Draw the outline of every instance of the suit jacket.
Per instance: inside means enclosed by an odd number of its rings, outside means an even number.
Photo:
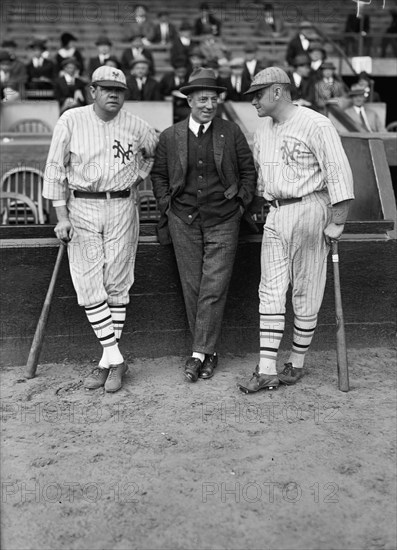
[[[367,117],[370,127],[373,132],[386,132],[386,129],[380,118],[377,113],[366,106],[364,106],[365,113]],[[352,118],[355,122],[361,126],[364,132],[368,131],[366,127],[363,124],[359,115],[353,106],[351,106],[345,110],[345,113]]]
[[[228,199],[235,199],[237,196],[246,209],[254,197],[256,182],[256,172],[251,151],[245,137],[237,124],[215,117],[212,122],[212,135],[215,164],[220,180],[225,188],[224,196]],[[161,134],[151,174],[153,189],[161,215],[158,230],[159,243],[165,244],[169,243],[167,223],[167,215],[172,199],[183,190],[186,183],[188,164],[188,145],[189,117],[165,130]]]
[[[27,64],[26,69],[28,79],[27,86],[29,88],[39,89],[52,88],[54,80],[56,76],[56,71],[55,64],[51,61],[47,59],[43,59],[42,67],[34,67],[32,60]],[[40,76],[46,78],[49,82],[39,80]]]
[[[80,90],[82,93],[85,100],[86,98],[86,88],[87,84],[79,78],[75,78],[74,85],[68,85],[64,76],[55,79],[54,88],[54,96],[58,101],[61,107],[67,98],[73,98],[76,90]],[[79,104],[84,105],[87,101]]]
[[[195,20],[194,25],[193,34],[198,36],[199,35],[212,33],[216,36],[220,35],[221,24],[219,20],[212,15],[210,13],[208,16],[208,21],[205,25],[200,17]],[[214,27],[215,33],[213,30]]]
[[[175,86],[175,73],[173,72],[167,72],[162,78],[159,83],[161,92],[163,96],[167,96],[171,95],[171,92],[178,89],[182,86],[186,84],[187,84],[188,77],[186,76],[185,80],[178,85],[180,86]]]
[[[125,74],[128,75],[130,71],[131,63],[134,58],[131,47],[124,50],[122,54],[121,61],[121,67]],[[143,48],[141,55],[145,57],[149,62],[149,74],[153,76],[155,71],[154,62],[153,56],[150,50]]]
[[[189,60],[189,57],[192,51],[197,46],[192,40],[189,46],[185,46],[181,41],[178,35],[172,43],[170,51],[170,65],[174,66],[175,61],[183,59],[186,65],[191,67]]]
[[[132,101],[161,101],[163,98],[161,92],[159,83],[153,78],[149,76],[146,78],[146,82],[143,86],[142,90],[139,90],[135,76],[129,75],[126,80],[128,89],[128,92],[125,99]]]
[[[291,97],[292,101],[299,99],[303,99],[312,102],[314,97],[314,84],[309,77],[303,78],[302,79],[299,87],[296,86],[292,73],[288,72],[289,77],[291,82]]]
[[[325,108],[327,101],[331,99],[345,96],[347,93],[347,88],[345,84],[339,79],[335,78],[333,84],[331,85],[327,83],[322,79],[314,83],[314,101],[315,107],[318,111],[323,112]]]
[[[243,94],[249,87],[251,82],[251,78],[244,77],[243,73],[241,83],[241,91],[237,92],[233,86],[231,77],[225,78],[226,79],[218,78],[219,86],[225,87],[227,91],[226,92],[225,100],[233,101],[237,102],[246,101],[251,101],[252,97]]]
[[[153,32],[151,39],[152,43],[160,43],[162,38],[161,35],[161,30],[160,23],[158,23],[154,25]],[[178,32],[175,26],[171,23],[169,23],[168,26],[168,35],[167,42],[173,42],[178,36]]]
[[[289,65],[293,65],[292,64],[296,56],[302,54],[306,53],[306,50],[304,50],[302,44],[299,33],[297,33],[291,40],[288,44],[287,47],[286,56],[286,60]]]

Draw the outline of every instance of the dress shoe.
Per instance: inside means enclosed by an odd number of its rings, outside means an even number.
[[[218,355],[215,353],[210,355],[206,353],[205,359],[203,363],[199,373],[199,377],[203,379],[207,379],[211,378],[214,374],[214,369],[217,367],[218,363]]]
[[[190,357],[187,361],[185,365],[184,376],[191,382],[196,382],[198,378],[200,370],[201,370],[203,363],[200,359],[192,357]]]

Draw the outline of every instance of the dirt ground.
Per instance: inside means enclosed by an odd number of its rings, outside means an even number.
[[[2,550],[192,549],[335,550],[391,550],[396,548],[396,445],[395,349],[349,350],[351,392],[342,394],[337,388],[335,352],[311,352],[307,362],[305,378],[294,387],[280,387],[277,391],[243,395],[235,384],[254,370],[256,355],[222,357],[214,379],[190,384],[182,377],[183,358],[172,357],[131,361],[123,389],[115,394],[83,390],[82,381],[91,364],[41,364],[36,379],[24,380],[23,369],[16,367],[2,370]],[[282,353],[280,363],[287,358]]]

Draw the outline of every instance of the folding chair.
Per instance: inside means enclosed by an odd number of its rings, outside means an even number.
[[[38,224],[44,224],[49,220],[50,200],[46,199],[43,202],[42,192],[44,175],[42,171],[32,167],[17,167],[5,173],[2,178],[0,187],[1,191],[17,193],[26,196],[35,203],[38,213]]]
[[[0,191],[0,205],[1,225],[7,225],[11,224],[15,225],[35,223],[33,224],[38,224],[38,210],[36,205],[28,196],[18,193]]]
[[[51,134],[52,132],[51,128],[43,121],[38,119],[24,119],[16,122],[9,128],[9,132],[16,132],[34,134]]]

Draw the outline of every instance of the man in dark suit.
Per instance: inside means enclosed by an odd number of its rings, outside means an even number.
[[[245,55],[244,77],[251,81],[258,72],[265,68],[264,62],[258,59],[258,48],[256,44],[252,42],[247,42],[244,48]]]
[[[245,65],[244,58],[237,57],[230,60],[231,75],[226,79],[218,78],[218,83],[222,86],[226,88],[225,100],[228,101],[238,102],[243,101],[248,101],[251,99],[243,93],[250,87],[251,79],[244,72]]]
[[[27,79],[26,89],[39,91],[46,90],[53,90],[54,86],[54,82],[56,75],[56,71],[55,64],[50,60],[43,57],[43,53],[46,49],[43,40],[35,40],[28,46],[32,53],[31,61],[26,65]],[[44,94],[38,93],[37,98],[44,97]]]
[[[102,35],[98,37],[95,43],[98,51],[97,56],[90,58],[89,63],[88,70],[89,78],[97,68],[104,65],[107,60],[111,57],[111,52],[112,42],[106,35]]]
[[[300,23],[298,33],[293,36],[293,37],[287,45],[286,56],[286,60],[288,65],[292,66],[292,63],[298,54],[299,55],[308,52],[310,46],[309,31],[312,25],[308,22],[304,21]]]
[[[151,42],[165,45],[171,42],[171,43],[178,37],[178,32],[174,24],[170,23],[168,14],[165,10],[158,13],[158,22],[154,25],[153,34],[151,38]]]
[[[132,61],[137,58],[145,57],[149,63],[149,73],[152,77],[155,71],[154,66],[154,61],[153,56],[150,50],[144,47],[143,38],[141,35],[135,36],[134,35],[130,37],[131,46],[123,51],[121,59],[121,63],[122,69],[127,76],[128,76],[131,66]]]
[[[186,63],[188,64],[190,55],[192,50],[194,46],[192,39],[192,27],[190,23],[186,20],[181,23],[178,35],[174,39],[171,45],[170,52],[170,62],[173,67],[177,59],[184,58]]]
[[[126,99],[132,101],[161,101],[163,98],[161,92],[159,83],[149,75],[149,70],[150,62],[146,57],[142,56],[142,57],[133,59],[131,62],[131,73],[126,80],[128,89]]]
[[[311,105],[314,94],[314,85],[309,77],[310,73],[310,65],[311,61],[308,54],[299,54],[294,60],[292,64],[293,68],[293,71],[287,73],[291,82],[290,92],[292,101],[296,104],[309,107]]]
[[[253,199],[256,180],[256,173],[250,148],[238,125],[215,116],[218,102],[218,94],[226,90],[217,85],[215,73],[210,69],[199,68],[191,74],[188,85],[182,87],[180,91],[186,95],[191,112],[188,118],[165,130],[161,135],[151,175],[154,191],[162,217],[160,221],[158,235],[161,243],[173,243],[179,271],[190,330],[193,338],[192,355],[186,362],[184,376],[193,383],[199,378],[211,378],[218,361],[216,352],[227,294],[236,252],[240,222],[243,213]]]
[[[219,37],[221,29],[221,23],[215,16],[210,13],[210,8],[208,3],[202,3],[200,6],[201,16],[195,20],[194,25],[194,35],[199,36],[207,34],[212,34]]]

